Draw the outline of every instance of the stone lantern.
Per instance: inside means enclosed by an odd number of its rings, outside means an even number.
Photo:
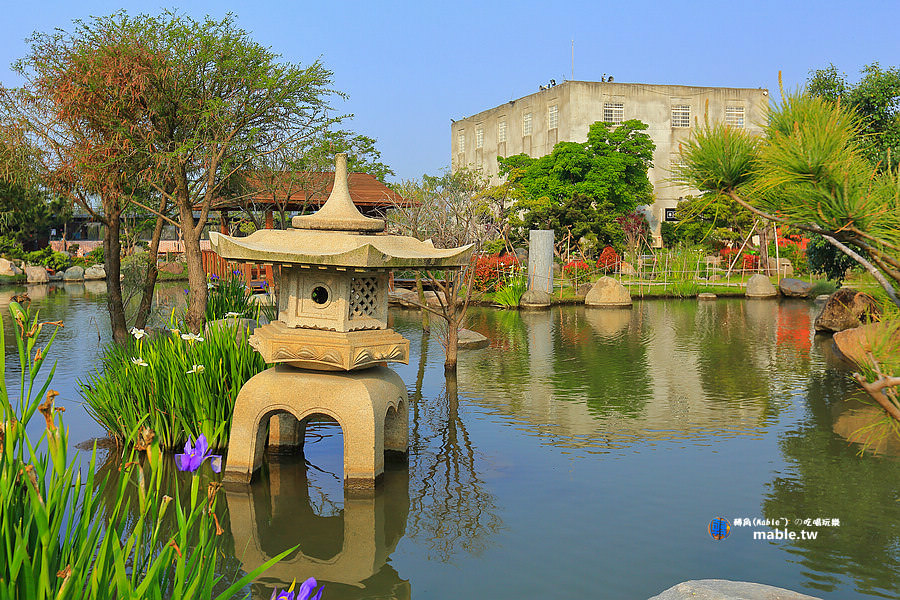
[[[385,221],[362,216],[351,200],[347,183],[346,155],[337,154],[333,191],[324,206],[313,215],[294,216],[291,230],[259,230],[242,239],[210,232],[211,247],[224,259],[280,265],[277,320],[256,330],[249,342],[273,367],[247,381],[236,399],[224,481],[248,483],[261,464],[270,417],[269,444],[275,446],[302,445],[305,423],[314,415],[328,415],[340,424],[344,438],[344,486],[353,489],[371,489],[384,470],[384,451],[408,452],[408,410],[406,388],[401,378],[385,366],[385,362],[409,362],[409,341],[387,327],[389,272],[394,269],[457,269],[467,264],[474,248],[436,249],[431,242],[404,236],[382,234]]]

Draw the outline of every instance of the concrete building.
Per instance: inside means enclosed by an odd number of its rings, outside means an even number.
[[[721,121],[760,134],[769,104],[768,89],[702,87],[603,82],[568,81],[454,122],[451,126],[451,167],[454,171],[463,166],[482,170],[494,185],[500,182],[497,158],[523,153],[533,157],[549,154],[556,143],[562,141],[585,142],[590,124],[601,121],[619,124],[628,119],[637,119],[649,125],[648,133],[656,145],[652,167],[647,174],[654,187],[655,203],[645,209],[657,245],[662,243],[659,234],[660,222],[666,218],[666,209],[674,209],[679,199],[699,192],[671,183],[671,168],[679,159],[680,143],[690,138],[691,132],[708,115],[709,121]]]

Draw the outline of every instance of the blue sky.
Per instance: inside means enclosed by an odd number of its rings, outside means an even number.
[[[777,88],[777,72],[782,69],[786,87],[802,86],[810,70],[833,63],[855,80],[861,67],[876,60],[884,66],[900,65],[900,36],[896,34],[900,5],[896,0],[794,2],[790,0],[741,2],[596,1],[592,2],[359,2],[236,1],[164,3],[91,0],[38,2],[5,2],[0,30],[0,81],[7,86],[19,83],[8,65],[26,53],[25,39],[31,32],[70,28],[72,19],[107,14],[124,7],[131,14],[175,8],[193,16],[237,14],[239,25],[289,61],[306,64],[319,58],[334,72],[336,87],[349,94],[349,100],[338,103],[338,110],[356,115],[349,127],[377,139],[383,158],[401,180],[436,173],[449,165],[451,118],[461,118],[533,92],[552,78],[560,82],[571,77],[571,41],[575,39],[575,80],[598,80],[605,72],[621,82]]]

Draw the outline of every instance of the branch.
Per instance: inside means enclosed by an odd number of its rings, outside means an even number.
[[[900,407],[891,402],[886,393],[884,392],[885,388],[900,386],[900,377],[888,376],[882,376],[879,380],[869,383],[860,373],[854,373],[853,376],[857,381],[890,416],[900,422]]]
[[[154,209],[147,206],[135,199],[131,197],[131,202],[153,214],[165,220],[177,228],[182,226],[177,222],[160,212]],[[165,195],[163,199],[168,200],[168,195]]]
[[[900,300],[894,288],[884,275],[870,262],[847,246],[829,235],[823,235],[824,239],[863,266],[880,284],[894,304],[900,307]]]

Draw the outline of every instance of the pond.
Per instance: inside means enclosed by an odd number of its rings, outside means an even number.
[[[711,302],[657,300],[636,303],[632,310],[610,311],[569,306],[534,313],[472,308],[469,326],[491,338],[490,348],[461,352],[458,378],[446,380],[439,337],[423,337],[417,312],[391,311],[393,327],[412,341],[410,365],[394,365],[410,390],[410,449],[408,464],[391,465],[375,498],[343,498],[340,428],[324,422],[308,428],[305,456],[270,456],[252,487],[225,489],[226,571],[249,570],[271,556],[299,544],[299,548],[252,587],[252,597],[268,599],[273,589],[313,575],[326,584],[324,598],[648,598],[685,579],[717,578],[761,582],[825,598],[900,598],[900,453],[894,444],[882,444],[876,456],[847,441],[871,413],[848,377],[849,371],[831,353],[831,339],[811,333],[816,307],[809,302],[726,300]],[[72,289],[34,298],[44,317],[67,322],[52,352],[59,364],[53,386],[60,390],[73,443],[103,434],[80,405],[75,380],[95,365],[103,343],[104,294]],[[712,518],[722,516],[733,524],[728,538],[715,542],[707,531]],[[776,530],[815,535],[815,539],[753,539]],[[10,326],[5,312],[8,358],[11,350]]]

